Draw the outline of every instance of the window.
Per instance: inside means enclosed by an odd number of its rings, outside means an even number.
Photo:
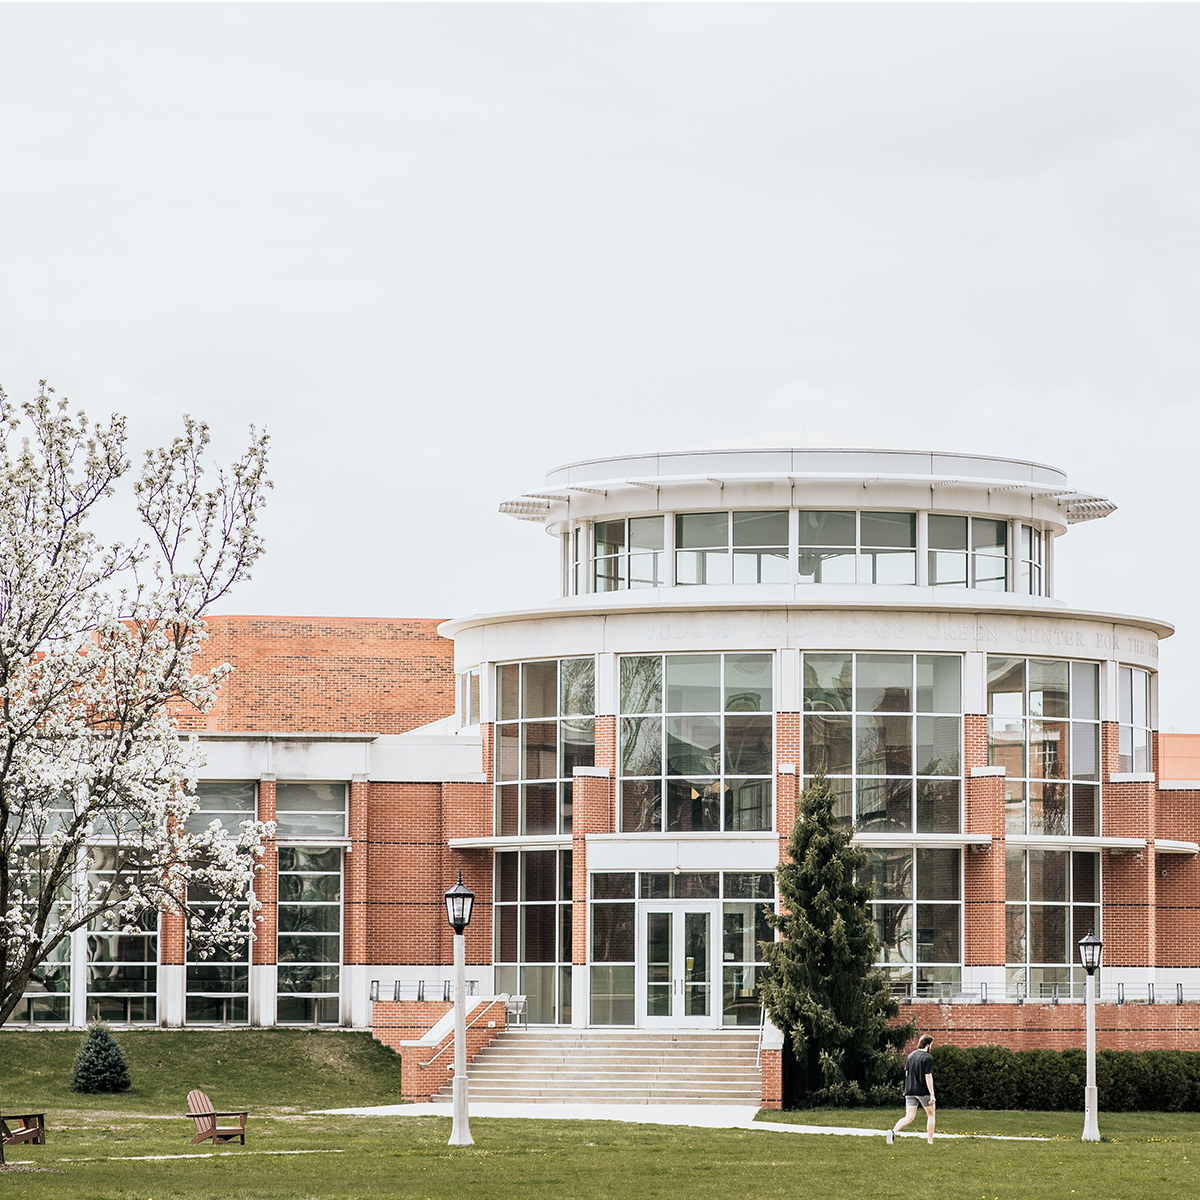
[[[1151,710],[1150,673],[1136,668],[1120,667],[1118,676],[1119,730],[1119,771],[1145,773],[1153,770],[1151,758]]]
[[[723,889],[722,922],[723,994],[722,1023],[726,1026],[758,1025],[761,1018],[760,987],[766,972],[761,943],[774,941],[774,932],[768,923],[765,913],[775,901],[775,879],[772,872],[725,872],[722,877]]]
[[[772,654],[736,654],[624,656],[620,661],[621,678],[620,759],[620,821],[623,832],[727,831],[771,829],[772,825],[773,731]]]
[[[839,798],[837,816],[866,832],[960,832],[962,784],[961,658],[949,655],[805,653],[803,662],[804,696],[803,732],[805,784],[823,771]]]
[[[476,726],[480,723],[480,682],[479,671],[477,668],[463,673],[460,677],[460,689],[459,708],[461,724],[465,727]]]
[[[237,907],[237,923],[246,933],[234,946],[214,949],[202,958],[192,939],[187,939],[185,973],[186,979],[185,1019],[187,1023],[247,1024],[249,1017],[249,981],[251,916],[248,901]],[[187,901],[189,920],[196,918],[205,919],[215,898],[204,889],[189,885]]]
[[[38,970],[38,979],[31,979],[11,1019],[32,1023],[65,1024],[70,1020],[70,997],[72,973],[72,943],[69,934],[51,953]],[[39,896],[48,882],[46,875],[54,860],[54,854],[35,845],[19,845],[10,861],[10,887],[21,892],[26,898],[21,906],[29,918],[34,918]],[[71,909],[71,890],[69,880],[57,889],[46,926],[49,931],[66,923]],[[55,807],[54,812],[65,813],[65,807]],[[54,818],[48,824],[53,831]]]
[[[784,583],[788,582],[788,512],[784,510],[677,514],[676,519],[676,582],[680,585],[707,584]]]
[[[190,832],[199,833],[206,829],[213,821],[218,821],[233,834],[239,833],[241,822],[254,820],[256,813],[256,784],[252,781],[227,782],[201,781],[196,784],[196,810],[187,820],[186,827]]]
[[[342,856],[340,848],[278,847],[277,1021],[282,1024],[336,1024],[339,1020],[342,911]]]
[[[1083,996],[1084,972],[1077,964],[1077,942],[1090,931],[1100,932],[1100,858],[1099,853],[1009,849],[1006,854],[1006,958],[1009,995],[1021,994],[1036,998]]]
[[[593,590],[597,592],[656,587],[664,585],[663,561],[665,524],[662,515],[596,522],[593,528],[595,551],[593,566]]]
[[[873,886],[872,910],[880,956],[878,961],[896,987],[919,994],[935,994],[960,986],[962,957],[962,905],[961,852],[957,849],[930,848],[870,849],[865,881]]]
[[[344,783],[287,782],[276,785],[276,837],[278,841],[297,840],[317,840],[346,837],[347,789]]]
[[[87,1015],[89,1020],[104,1020],[122,1023],[153,1022],[157,1019],[157,973],[159,912],[149,908],[127,921],[117,912],[109,912],[95,918],[87,926]],[[121,890],[116,847],[98,846],[89,852],[88,877],[89,892],[102,892],[114,886]]]
[[[1045,595],[1044,562],[1044,548],[1046,539],[1040,529],[1021,523],[1018,527],[1019,553],[1016,563],[1016,591],[1023,594],[1036,595]]]
[[[589,961],[591,1005],[590,1023],[594,1025],[635,1025],[636,876],[633,872],[593,874],[591,878],[590,947]]]
[[[882,584],[911,585],[916,583],[916,513],[801,510],[799,514],[799,576],[802,583]]]
[[[526,1020],[536,1024],[569,1024],[571,1020],[572,902],[571,851],[545,851],[500,852],[495,855],[494,930],[495,991],[527,996]]]
[[[877,584],[912,585],[916,583],[916,516],[911,513],[878,513],[862,512],[860,516],[860,532],[861,544],[858,579],[860,583]]]
[[[1008,524],[1005,520],[931,513],[928,518],[928,560],[929,582],[931,586],[973,588],[1003,592],[1007,588]],[[1040,560],[1037,580],[1040,588]],[[1022,527],[1032,533],[1038,533],[1027,526]],[[1040,556],[1040,533],[1037,545]]]
[[[572,792],[574,768],[595,765],[595,663],[593,657],[505,664],[496,667],[497,703],[495,733],[495,833],[500,836],[570,833],[572,825]]]
[[[1100,831],[1099,749],[1100,744],[1098,664],[1089,662],[991,657],[988,661],[988,764],[1006,768],[1006,827],[1008,834],[1096,836]]]

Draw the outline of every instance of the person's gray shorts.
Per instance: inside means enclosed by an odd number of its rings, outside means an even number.
[[[914,1108],[919,1105],[927,1110],[936,1103],[932,1097],[928,1096],[905,1095],[905,1100],[906,1106]]]

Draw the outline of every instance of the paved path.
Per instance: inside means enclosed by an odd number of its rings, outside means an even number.
[[[662,1125],[751,1130],[765,1132],[869,1137],[883,1139],[884,1129],[791,1124],[754,1120],[759,1108],[745,1105],[675,1105],[511,1103],[480,1103],[470,1105],[470,1116],[482,1118],[512,1118],[554,1120],[593,1120]],[[446,1103],[417,1103],[400,1105],[322,1110],[334,1115],[421,1117],[430,1116],[451,1117],[451,1106]],[[971,1134],[966,1136],[987,1137],[991,1140],[1047,1140],[1051,1139]],[[897,1136],[903,1138],[925,1138],[923,1129],[919,1131],[906,1130]],[[953,1140],[963,1136],[938,1133],[935,1138]]]

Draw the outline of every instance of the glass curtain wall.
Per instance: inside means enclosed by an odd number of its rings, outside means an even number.
[[[697,900],[721,900],[721,974],[722,1024],[726,1026],[757,1026],[761,1019],[760,986],[766,970],[760,944],[775,939],[764,912],[773,907],[775,896],[774,872],[612,872],[594,873],[590,879],[591,910],[589,963],[592,1025],[636,1025],[636,934],[638,901]]]
[[[939,848],[892,848],[868,850],[870,862],[864,879],[875,888],[871,906],[880,953],[879,964],[892,980],[893,988],[906,994],[948,996],[961,985],[962,943],[962,873],[961,850]]]
[[[596,522],[594,526],[593,591],[599,593],[619,590],[657,587],[665,585],[664,537],[665,519],[662,515]]]
[[[1099,664],[1061,660],[988,657],[988,692],[989,764],[1006,768],[1006,829],[1009,834],[1097,836],[1100,832],[1099,723]]]
[[[247,935],[234,946],[214,949],[204,955],[189,935],[185,951],[185,1020],[189,1023],[247,1023],[249,1018],[250,911],[248,902],[239,907],[240,926],[245,928]],[[236,835],[242,822],[255,819],[257,789],[254,781],[206,781],[198,782],[196,788],[197,809],[187,821],[188,829],[197,833],[216,820]],[[189,917],[205,921],[213,898],[203,889],[189,888],[188,901]]]
[[[235,945],[210,949],[204,955],[189,935],[186,944],[186,979],[185,1022],[190,1023],[246,1024],[249,1020],[249,985],[251,913],[248,901],[237,906],[236,926],[245,932]],[[189,922],[194,919],[206,921],[215,898],[205,889],[189,885],[187,901]]]
[[[120,1023],[151,1023],[157,1021],[157,981],[159,914],[157,910],[147,909],[127,923],[114,911],[92,919],[87,928],[86,1008],[88,1020],[102,1020]],[[88,853],[88,886],[90,892],[104,891],[114,886],[120,888],[117,847],[95,846]]]
[[[336,847],[320,848],[280,846],[278,852],[277,1021],[282,1024],[336,1024],[340,1018],[340,968],[342,956],[342,850]]]
[[[526,995],[526,1019],[532,1024],[569,1024],[571,1020],[572,902],[571,851],[499,851],[495,856],[494,911],[495,991]]]
[[[916,560],[916,513],[907,513],[824,510],[799,510],[799,577],[801,583],[819,583],[911,585],[917,583]]]
[[[954,655],[806,653],[803,658],[804,700],[803,730],[805,786],[823,772],[838,796],[837,817],[864,832],[961,832],[962,772],[961,657]]]
[[[796,509],[798,535],[796,568],[789,562],[791,510],[721,511],[673,514],[675,586],[801,582],[808,583],[910,586],[915,584],[1047,595],[1046,564],[1050,535],[1034,525],[991,517],[941,513]],[[668,515],[605,520],[573,529],[566,541],[566,588],[569,594],[596,593],[667,585],[667,550],[664,539]],[[919,531],[925,530],[927,552],[918,572]]]
[[[593,874],[590,879],[591,904],[589,969],[591,1006],[590,1023],[595,1025],[633,1026],[636,1020],[636,875],[632,872]]]
[[[733,654],[624,656],[620,661],[620,825],[622,832],[641,832],[769,830],[773,824],[772,789],[773,763],[773,657],[770,653]]]
[[[707,584],[786,583],[788,579],[788,511],[768,511],[724,512],[678,514],[675,519],[676,541],[676,582],[680,585]]]
[[[1151,678],[1148,672],[1136,668],[1120,667],[1118,677],[1119,729],[1119,771],[1124,772],[1148,773],[1153,770],[1151,750],[1152,742],[1151,727]]]
[[[1100,858],[1099,853],[1009,849],[1006,854],[1006,946],[1007,980],[1009,995],[1043,998],[1082,996],[1085,976],[1078,963],[1077,942],[1090,931],[1100,932]]]
[[[571,832],[573,771],[577,767],[595,765],[595,661],[591,657],[504,664],[496,668],[497,699],[495,733],[495,833],[499,836],[559,834]]]
[[[10,1020],[42,1024],[64,1024],[70,1021],[70,997],[72,974],[72,941],[69,935],[52,953],[39,969],[40,979],[31,980]],[[26,895],[33,898],[23,906],[32,918],[42,887],[52,857],[39,846],[19,846],[10,868]],[[69,882],[57,891],[48,925],[54,925],[68,916],[71,905],[71,889]]]

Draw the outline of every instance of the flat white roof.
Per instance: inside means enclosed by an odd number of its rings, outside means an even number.
[[[934,489],[963,488],[990,496],[1007,493],[1047,503],[1069,524],[1109,515],[1116,507],[1108,498],[1072,488],[1061,468],[1005,457],[950,453],[838,448],[765,448],[669,452],[590,459],[557,467],[547,473],[545,485],[500,504],[500,511],[519,519],[543,522],[559,517],[568,503],[589,497],[607,500],[613,492],[643,492],[636,505],[646,506],[646,493],[710,486],[720,490],[766,484],[785,486],[860,483],[865,487],[887,484]],[[614,511],[627,506],[614,499]]]

